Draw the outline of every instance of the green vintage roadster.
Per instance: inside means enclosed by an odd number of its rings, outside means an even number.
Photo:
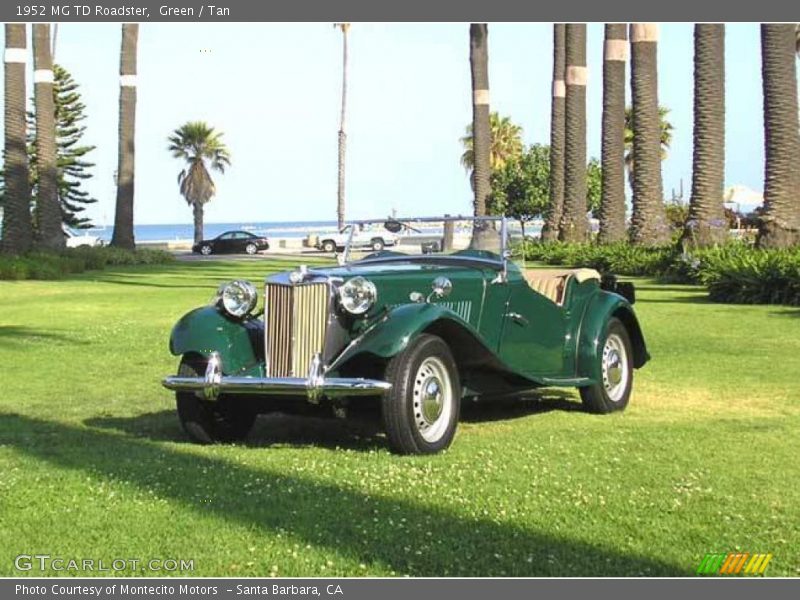
[[[258,309],[258,291],[252,283],[239,280],[221,286],[210,305],[194,309],[179,320],[171,333],[170,351],[181,358],[178,374],[164,378],[163,385],[176,392],[178,415],[187,434],[197,442],[235,441],[247,435],[258,413],[273,411],[326,412],[341,416],[372,410],[380,415],[391,449],[402,454],[435,453],[447,447],[455,436],[462,398],[491,398],[551,386],[577,387],[586,410],[600,414],[625,409],[631,394],[634,371],[650,359],[633,307],[634,287],[591,269],[528,269],[512,260],[510,226],[505,218],[438,218],[357,222],[362,227],[381,225],[398,236],[395,248],[358,256],[348,243],[336,266],[297,269],[270,276],[265,280],[263,309]]]

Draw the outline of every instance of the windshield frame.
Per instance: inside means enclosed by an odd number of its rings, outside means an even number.
[[[472,262],[479,261],[497,267],[506,273],[509,258],[507,217],[503,215],[491,216],[470,216],[458,215],[456,216],[422,217],[390,217],[382,219],[355,220],[347,221],[346,226],[350,226],[349,232],[341,260],[341,264],[347,265],[357,261],[351,260],[351,251],[353,247],[353,239],[356,228],[363,229],[364,225],[384,224],[391,221],[400,223],[406,228],[408,223],[439,223],[465,221],[480,222],[501,222],[500,232],[501,247],[498,261],[490,259],[479,259],[475,257],[461,257],[453,255],[444,255],[414,254],[381,258],[368,259],[364,262],[415,260],[463,260]]]

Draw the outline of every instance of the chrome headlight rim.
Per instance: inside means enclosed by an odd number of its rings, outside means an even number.
[[[217,293],[218,305],[225,314],[237,319],[242,319],[250,315],[255,308],[258,300],[258,293],[256,287],[250,282],[246,280],[234,280],[220,285]]]
[[[360,316],[365,314],[376,304],[378,296],[377,288],[373,282],[361,276],[356,276],[347,280],[339,286],[337,292],[339,303],[343,310],[352,315],[356,316]]]

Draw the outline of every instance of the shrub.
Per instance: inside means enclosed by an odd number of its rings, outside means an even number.
[[[60,254],[44,252],[33,252],[23,256],[0,256],[0,280],[24,280],[29,279],[46,280],[61,279],[66,275],[79,273],[89,270],[101,270],[108,266],[164,264],[174,261],[174,256],[167,251],[150,249],[142,249],[130,251],[109,247],[83,247],[66,250]]]
[[[651,275],[660,276],[667,272],[678,251],[672,246],[638,247],[623,243],[600,245],[589,243],[545,243],[530,240],[525,243],[525,258],[553,265],[561,265],[573,267],[587,267],[596,269],[602,273],[611,272],[616,274],[636,276],[641,275]]]

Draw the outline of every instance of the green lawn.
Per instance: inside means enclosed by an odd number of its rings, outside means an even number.
[[[178,424],[171,395],[159,385],[159,378],[175,371],[177,360],[166,350],[170,326],[185,311],[208,300],[218,283],[235,276],[261,280],[266,270],[284,269],[286,263],[265,259],[263,263],[206,262],[90,273],[59,282],[0,282],[0,575],[12,575],[15,555],[41,553],[70,558],[193,558],[196,575],[494,575],[692,575],[705,552],[773,552],[767,575],[800,575],[800,311],[794,308],[711,305],[699,288],[639,281],[637,309],[654,359],[638,375],[627,413],[598,417],[581,412],[574,390],[549,390],[526,401],[467,408],[454,445],[444,456],[407,458],[389,454],[382,437],[338,421],[263,416],[245,445],[202,447],[187,443]]]

